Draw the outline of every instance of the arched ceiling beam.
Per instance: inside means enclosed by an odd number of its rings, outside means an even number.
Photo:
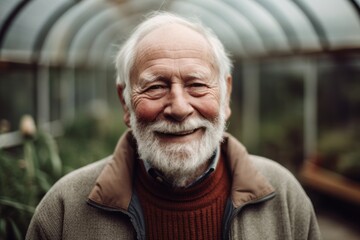
[[[98,15],[93,15],[89,22],[84,22],[78,30],[79,31],[74,31],[74,35],[71,42],[68,44],[70,49],[62,49],[69,53],[69,59],[71,64],[80,63],[88,60],[86,51],[92,51],[96,48],[87,48],[92,41],[94,37],[101,35],[101,31],[96,31],[97,26],[102,26],[106,29],[107,21],[110,26],[110,18],[105,17],[108,14],[112,14],[115,16],[113,11],[106,11],[103,9],[98,11]],[[233,52],[239,54],[239,45],[234,46],[234,42],[240,41],[239,39],[229,25],[215,15],[211,14],[209,11],[195,5],[186,2],[176,1],[168,5],[167,10],[180,12],[178,8],[182,8],[186,14],[196,9],[197,13],[203,16],[207,16],[203,21],[207,22],[210,27],[217,26],[217,30],[221,29],[221,34],[227,42],[232,48]],[[139,13],[145,14],[152,10],[157,10],[159,6],[153,4],[150,6],[144,6],[144,4],[135,4],[140,1],[133,1],[118,6],[122,14],[118,13],[119,18],[124,18],[129,13]],[[136,25],[140,20],[138,16],[133,25]],[[92,33],[93,29],[97,33],[96,36]],[[99,25],[95,21],[103,21]],[[209,19],[211,19],[212,24],[209,24]],[[173,5],[177,3],[177,7]],[[224,28],[226,33],[224,35]],[[100,12],[106,12],[104,13],[99,13]]]
[[[202,0],[194,1],[186,0],[186,2],[190,2],[197,5],[202,8],[209,10],[212,14],[222,19],[226,25],[233,29],[233,31],[237,34],[239,43],[242,51],[243,52],[242,57],[254,55],[262,55],[266,53],[266,48],[265,50],[264,44],[259,34],[256,30],[252,24],[246,17],[224,2],[218,1],[210,1]],[[207,19],[203,19],[206,24]],[[221,14],[218,13],[221,12]]]
[[[69,10],[56,22],[46,38],[43,50],[41,56],[41,62],[49,64],[62,64],[66,63],[67,53],[73,39],[77,32],[86,22],[100,11],[106,7],[107,3],[101,0],[86,0],[80,2],[73,7]]]
[[[36,0],[28,3],[22,10],[18,12],[16,18],[13,22],[12,27],[8,30],[3,43],[3,47],[2,51],[6,58],[28,63],[32,63],[33,48],[36,44],[36,41],[40,33],[43,26],[46,22],[63,4],[64,0],[55,0],[51,1],[43,0]]]
[[[74,0],[70,1],[63,1],[63,5],[59,6],[51,16],[45,22],[41,28],[38,35],[37,35],[33,48],[32,61],[35,62],[39,62],[41,52],[44,45],[45,40],[47,36],[58,19],[60,19],[62,15],[70,9],[76,4],[80,1],[77,0]]]
[[[19,2],[14,1],[12,2],[8,1],[5,3],[1,3],[0,14],[0,22],[2,23],[0,27],[0,57],[3,47],[3,43],[6,36],[14,21],[18,16],[18,15],[26,6],[30,1],[31,0],[25,0],[21,1],[17,1]]]
[[[303,0],[303,4],[312,12],[313,12],[322,28],[326,37],[327,45],[326,45],[328,49],[333,50],[347,48],[354,48],[360,46],[360,23],[358,13],[351,3],[349,1],[339,0]]]
[[[211,11],[198,5],[188,1],[187,2],[183,1],[173,1],[169,9],[171,11],[186,17],[191,18],[196,17],[200,19],[206,26],[212,29],[226,47],[228,51],[235,55],[242,56],[246,55],[242,44],[239,38],[234,29],[229,26],[224,20],[224,19],[215,14]]]
[[[274,1],[266,0],[253,0],[232,1],[178,0],[165,2],[156,0],[148,1],[135,0],[118,3],[113,1],[95,0],[84,0],[75,5],[76,1],[54,0],[50,2],[46,0],[33,1],[21,1],[8,16],[4,22],[11,22],[6,29],[2,26],[1,30],[5,46],[1,50],[6,49],[15,52],[23,49],[22,56],[27,62],[38,58],[37,52],[42,48],[42,62],[66,63],[68,59],[73,63],[86,61],[90,49],[85,46],[91,46],[113,19],[115,15],[111,8],[114,8],[114,4],[118,5],[119,18],[130,18],[134,15],[141,15],[153,10],[169,10],[185,16],[199,15],[200,20],[214,30],[230,51],[241,57],[275,53],[290,53],[294,51],[308,51],[312,49],[335,49],[359,47],[360,38],[360,26],[358,6],[360,0],[332,0],[328,7],[323,0],[295,0],[291,1],[281,0]],[[134,26],[141,20],[137,17],[130,24]],[[19,38],[26,28],[27,38]],[[29,23],[29,16],[35,16]],[[35,31],[28,31],[30,26]],[[38,13],[41,8],[43,14]]]
[[[315,31],[319,37],[319,40],[321,44],[322,49],[320,50],[328,50],[329,48],[329,43],[328,38],[324,29],[322,25],[317,17],[313,11],[301,0],[293,0],[294,3],[299,7],[309,20],[311,23]]]
[[[271,14],[261,5],[255,1],[251,0],[245,0],[239,1],[225,0],[225,2],[234,8],[247,18],[258,32],[264,43],[266,50],[270,53],[284,53],[292,52],[290,46],[286,36],[283,30]]]
[[[112,66],[115,55],[120,45],[124,41],[124,36],[128,36],[128,34],[133,28],[136,24],[135,23],[143,16],[141,13],[137,13],[122,19],[118,19],[118,21],[107,28],[96,38],[92,46],[93,46],[92,50],[89,54],[88,61],[87,63],[90,65],[94,65],[96,64],[105,68],[110,65]]]
[[[138,1],[131,1],[120,4],[112,5],[107,5],[107,7],[101,10],[80,28],[76,33],[68,51],[68,64],[72,65],[75,64],[84,64],[84,62],[88,61],[92,51],[98,52],[105,49],[103,48],[99,50],[92,45],[95,40],[102,35],[105,30],[109,28],[117,31],[116,38],[111,38],[109,44],[113,46],[115,41],[118,42],[120,38],[124,38],[124,35],[127,35],[140,20],[146,12],[158,9],[158,1],[154,0],[152,1],[148,1],[144,4],[138,4]],[[120,24],[122,28],[113,27],[113,25],[123,21],[125,19],[132,19],[131,23],[127,20],[127,24],[125,25]]]
[[[321,46],[317,34],[314,30],[310,21],[306,17],[302,11],[291,1],[287,0],[278,0],[274,1],[270,0],[255,0],[260,4],[268,11],[269,11],[283,29],[288,39],[290,45],[295,54],[299,52],[320,50]]]

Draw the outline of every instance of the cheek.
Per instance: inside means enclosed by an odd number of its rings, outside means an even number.
[[[142,100],[138,101],[134,105],[134,110],[137,117],[140,121],[150,122],[155,121],[157,117],[160,113],[162,109],[162,104],[156,101]]]
[[[219,102],[215,99],[204,99],[202,100],[196,102],[198,103],[194,104],[194,106],[197,110],[200,115],[206,119],[213,121],[219,116],[219,111],[220,107],[219,106]]]

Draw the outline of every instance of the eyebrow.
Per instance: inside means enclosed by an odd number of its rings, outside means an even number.
[[[186,74],[186,78],[189,78],[202,79],[206,78],[206,73],[205,73],[201,71],[196,71],[198,72],[192,72],[188,74]]]
[[[156,74],[148,72],[146,72],[141,75],[139,79],[142,84],[144,84],[156,81],[157,80],[164,78],[165,76],[161,74]],[[185,78],[189,79],[203,79],[207,78],[207,74],[206,71],[199,70],[197,71],[191,72],[184,74]]]
[[[152,73],[145,73],[140,76],[140,80],[142,83],[146,83],[155,81],[156,80],[160,77],[162,76],[160,75],[156,75]]]

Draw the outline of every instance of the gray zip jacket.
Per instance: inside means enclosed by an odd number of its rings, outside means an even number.
[[[140,205],[132,185],[134,162],[136,155],[136,144],[130,130],[121,137],[113,155],[72,172],[58,181],[48,192],[37,207],[27,232],[26,239],[145,239],[146,235],[144,221]],[[232,175],[232,188],[225,211],[223,222],[223,239],[277,239],[282,240],[299,239],[321,239],[312,204],[298,182],[289,171],[273,161],[260,157],[249,155],[241,144],[229,134],[225,134],[221,148]]]

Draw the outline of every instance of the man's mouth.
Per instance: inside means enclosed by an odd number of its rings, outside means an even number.
[[[197,128],[197,129],[188,130],[184,131],[174,132],[164,132],[156,131],[156,134],[160,134],[159,135],[171,137],[184,136],[192,134],[199,130],[201,128]]]

